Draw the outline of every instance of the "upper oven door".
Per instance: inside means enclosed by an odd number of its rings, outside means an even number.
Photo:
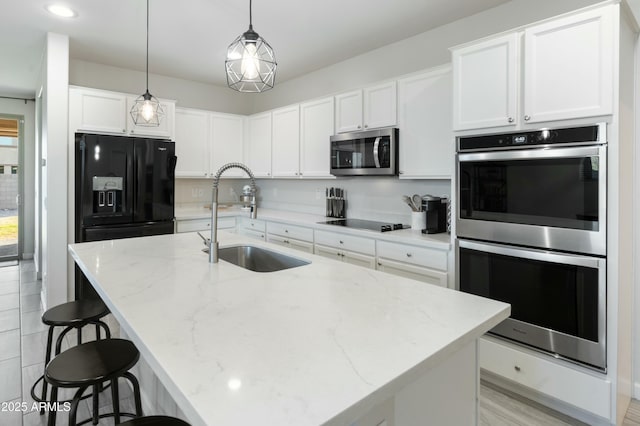
[[[338,176],[371,175],[397,175],[397,129],[390,128],[371,131],[336,135],[331,137],[331,155],[330,153],[331,174]]]
[[[582,147],[535,149],[458,154],[457,186],[458,208],[456,227],[458,236],[500,242],[606,256],[606,203],[607,171],[606,144]]]

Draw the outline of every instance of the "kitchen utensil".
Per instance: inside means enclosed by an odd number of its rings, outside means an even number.
[[[403,195],[402,198],[403,200],[414,212],[418,210],[413,202],[412,198],[406,195]]]
[[[416,206],[417,211],[421,211],[422,199],[419,194],[414,194],[412,197],[413,204]]]

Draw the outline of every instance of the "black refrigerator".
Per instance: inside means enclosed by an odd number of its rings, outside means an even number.
[[[175,155],[175,143],[165,140],[78,133],[75,139],[75,242],[86,242],[165,234],[174,233],[175,168],[177,159]],[[76,266],[75,299],[97,296],[80,270]]]

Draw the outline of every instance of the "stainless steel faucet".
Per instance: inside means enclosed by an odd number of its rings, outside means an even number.
[[[251,170],[245,165],[241,163],[227,163],[219,168],[213,180],[212,197],[212,203],[211,210],[212,214],[211,219],[211,237],[209,243],[209,263],[218,263],[218,257],[217,224],[218,192],[218,188],[220,177],[226,170],[233,168],[239,168],[243,170],[249,175],[251,191],[250,208],[250,218],[257,218],[256,191],[255,179]]]

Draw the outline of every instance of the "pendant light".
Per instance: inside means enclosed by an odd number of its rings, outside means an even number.
[[[146,89],[145,93],[137,98],[136,99],[130,113],[134,123],[138,126],[142,126],[155,127],[159,126],[161,121],[164,117],[164,111],[157,98],[150,94],[148,88],[148,83],[149,73],[148,69],[149,47],[149,0],[147,0],[146,19],[147,17],[146,26]]]
[[[227,58],[225,62],[227,79],[227,83],[229,87],[240,92],[262,92],[273,88],[275,80],[275,73],[277,65],[273,50],[269,44],[252,29],[252,0],[248,3],[250,7],[249,15],[250,19],[249,29],[232,42],[227,51]]]

